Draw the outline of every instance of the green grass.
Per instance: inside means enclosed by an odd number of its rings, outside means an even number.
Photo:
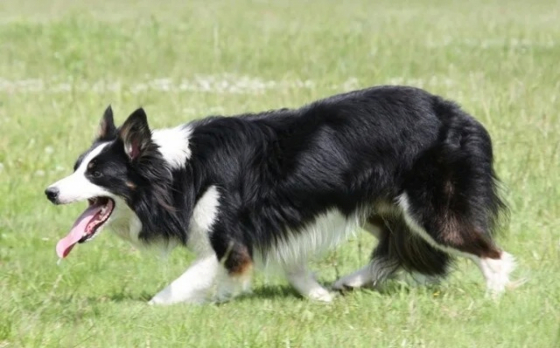
[[[365,1],[241,1],[231,2],[130,0],[124,1],[29,1],[1,1],[0,7],[0,347],[330,347],[560,347],[560,339],[560,65],[560,6],[552,1]],[[43,188],[70,171],[77,154],[88,146],[104,107],[111,102],[120,122],[138,105],[145,106],[153,127],[169,126],[211,114],[230,114],[299,105],[340,91],[386,83],[413,84],[456,100],[485,124],[494,138],[498,172],[506,186],[512,216],[499,242],[519,259],[515,278],[528,278],[528,282],[495,301],[485,298],[483,279],[474,265],[463,260],[449,279],[437,287],[415,287],[393,281],[383,292],[357,291],[326,305],[300,299],[282,280],[256,277],[253,294],[223,305],[152,307],[145,301],[182,272],[192,258],[186,251],[176,250],[166,263],[138,252],[108,232],[74,251],[68,260],[57,267],[54,245],[67,231],[82,206],[53,207],[43,196]],[[320,279],[327,283],[365,263],[374,240],[360,235],[313,264]]]

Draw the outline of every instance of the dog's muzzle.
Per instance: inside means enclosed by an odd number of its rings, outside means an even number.
[[[58,198],[59,192],[60,192],[58,188],[54,187],[50,187],[45,190],[45,193],[47,197],[52,203],[57,204],[58,204]]]

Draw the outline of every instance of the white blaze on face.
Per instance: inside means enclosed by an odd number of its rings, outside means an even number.
[[[86,173],[88,166],[103,150],[110,142],[106,142],[97,146],[85,156],[83,160],[73,174],[57,182],[48,188],[53,189],[59,193],[55,203],[62,204],[66,204],[74,202],[89,200],[89,203],[84,212],[79,216],[67,235],[58,242],[56,246],[56,252],[60,258],[65,258],[77,243],[89,240],[95,236],[111,218],[113,212],[115,208],[115,200],[117,197],[106,189],[93,183],[86,177]]]
[[[107,197],[111,197],[115,196],[104,188],[94,184],[86,178],[85,173],[86,173],[88,164],[110,143],[106,142],[99,145],[86,155],[80,165],[73,174],[64,178],[53,184],[48,188],[54,188],[58,189],[58,204],[65,204],[81,201],[92,198],[102,196]]]

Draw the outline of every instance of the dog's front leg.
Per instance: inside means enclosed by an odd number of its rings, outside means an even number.
[[[210,295],[221,266],[214,254],[198,259],[187,269],[187,271],[169,285],[154,296],[149,302],[150,305],[167,305],[181,302],[194,303],[201,303],[206,301]]]

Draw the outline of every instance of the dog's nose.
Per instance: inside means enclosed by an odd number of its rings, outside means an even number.
[[[58,197],[59,191],[59,189],[55,187],[50,187],[45,190],[45,193],[47,197],[52,203],[56,203]]]

